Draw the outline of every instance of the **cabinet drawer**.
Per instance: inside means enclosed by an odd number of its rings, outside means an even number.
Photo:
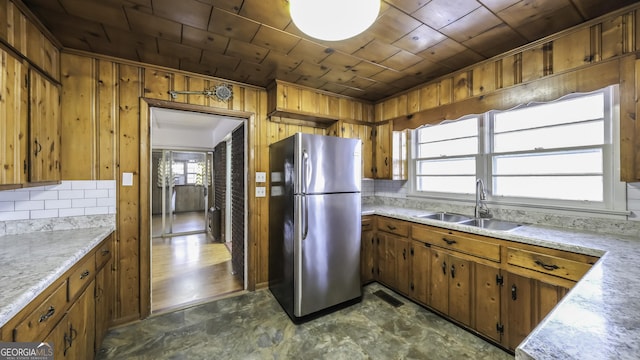
[[[113,249],[112,250],[113,244],[112,238],[110,235],[97,249],[95,252],[95,269],[99,269],[111,258]]]
[[[361,231],[368,231],[373,229],[373,220],[371,217],[367,216],[368,217],[363,217],[361,223]]]
[[[14,341],[36,342],[41,341],[44,336],[52,329],[64,314],[67,302],[67,283],[65,281],[55,289],[51,295],[34,310],[21,322],[14,328]]]
[[[500,244],[494,243],[477,238],[472,235],[451,231],[444,230],[418,225],[412,225],[412,238],[429,244],[443,248],[452,250],[498,262],[500,262]]]
[[[72,273],[69,277],[68,281],[69,283],[69,299],[73,300],[80,292],[93,278],[95,274],[95,253],[93,253],[85,257]]]
[[[379,230],[406,237],[408,236],[410,227],[410,223],[399,220],[392,219],[383,217],[379,217],[377,221],[377,226],[378,230]]]
[[[507,247],[507,260],[508,264],[552,275],[570,280],[577,281],[591,268],[590,264],[532,251],[510,247]]]

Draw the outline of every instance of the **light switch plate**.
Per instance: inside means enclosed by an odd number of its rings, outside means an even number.
[[[133,186],[133,173],[127,172],[123,172],[122,175],[122,186]]]
[[[266,197],[266,187],[256,187],[256,197]]]
[[[256,180],[254,180],[258,183],[262,183],[266,182],[266,172],[256,172]]]

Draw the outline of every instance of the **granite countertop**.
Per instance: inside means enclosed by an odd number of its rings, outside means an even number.
[[[640,239],[615,235],[607,235],[534,225],[526,225],[507,232],[482,229],[475,227],[415,217],[430,211],[382,206],[363,205],[363,215],[376,214],[414,222],[443,227],[513,241],[602,257],[597,262],[550,313],[518,347],[515,353],[515,359],[638,359],[640,352],[640,267],[637,262],[640,257]]]
[[[61,276],[83,257],[89,253],[115,229],[111,226],[69,230],[36,232],[17,235],[8,235],[0,237],[0,293],[0,327],[4,326],[8,321],[57,279]]]

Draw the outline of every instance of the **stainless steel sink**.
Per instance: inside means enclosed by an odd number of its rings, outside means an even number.
[[[507,231],[512,230],[523,225],[514,222],[485,218],[476,218],[465,221],[459,223],[461,224],[474,226],[486,229],[502,231]]]
[[[471,218],[463,215],[453,213],[441,212],[436,212],[438,213],[426,214],[417,216],[418,218],[438,220],[448,222],[455,222],[457,223],[465,221],[471,220]]]

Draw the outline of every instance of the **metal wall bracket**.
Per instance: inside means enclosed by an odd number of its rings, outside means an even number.
[[[209,97],[214,97],[222,101],[227,101],[232,98],[233,95],[232,86],[228,84],[220,84],[207,89],[202,90],[204,91],[181,91],[171,90],[168,92],[171,96],[172,99],[176,99],[178,95],[191,95],[189,94],[198,95],[203,95]]]

